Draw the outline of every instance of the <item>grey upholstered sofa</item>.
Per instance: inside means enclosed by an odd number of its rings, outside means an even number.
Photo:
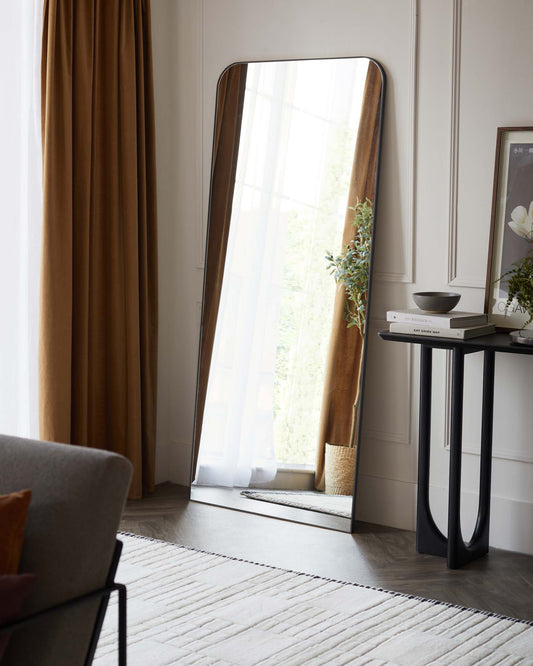
[[[33,613],[105,586],[116,543],[116,534],[131,478],[131,464],[122,456],[101,450],[18,438],[0,435],[0,494],[8,494],[18,490],[32,489],[19,573],[33,572],[38,576],[34,591],[24,605],[24,615]],[[101,601],[96,599],[51,614],[18,629],[12,634],[2,666],[73,666],[85,664]]]

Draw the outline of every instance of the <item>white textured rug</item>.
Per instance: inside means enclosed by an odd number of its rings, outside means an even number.
[[[338,495],[328,495],[322,492],[314,491],[252,490],[243,490],[240,494],[251,499],[311,510],[334,515],[350,518],[352,509],[352,496]]]
[[[533,666],[533,627],[527,623],[462,608],[351,584],[333,581],[205,553],[162,542],[120,534],[124,549],[116,580],[128,585],[128,666],[168,666],[176,664],[204,666],[254,665],[271,666],[299,665],[436,666]],[[94,664],[116,666],[116,598],[110,604]]]

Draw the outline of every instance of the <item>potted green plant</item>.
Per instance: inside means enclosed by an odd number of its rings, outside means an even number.
[[[527,321],[523,324],[522,329],[529,325],[533,320],[533,256],[528,255],[512,264],[513,268],[501,276],[498,280],[505,280],[508,288],[508,295],[505,307],[508,309],[513,301],[516,300],[518,306],[527,313],[528,317]]]
[[[521,328],[528,326],[533,320],[533,263],[532,248],[530,248],[527,255],[512,264],[512,268],[498,278],[495,282],[505,281],[508,289],[507,300],[505,306],[506,312],[515,299],[520,308],[527,313],[528,318]],[[517,206],[511,213],[511,220],[508,224],[512,231],[531,245],[533,241],[533,202],[530,202],[529,213],[524,206]]]
[[[344,317],[348,328],[356,326],[363,337],[366,323],[367,297],[369,280],[373,222],[373,203],[367,199],[351,208],[355,212],[352,224],[355,230],[353,239],[345,245],[341,253],[335,257],[331,252],[327,252],[326,257],[328,268],[338,286],[344,288],[346,297]],[[326,494],[352,494],[355,471],[356,439],[359,408],[359,391],[354,402],[350,438],[348,446],[344,445],[326,443],[325,462],[325,474]]]

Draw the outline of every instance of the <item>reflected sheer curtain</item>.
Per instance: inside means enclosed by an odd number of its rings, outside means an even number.
[[[2,315],[0,330],[0,432],[19,436],[38,437],[37,365],[40,249],[42,214],[40,124],[39,112],[40,98],[40,48],[42,17],[42,0],[26,0],[22,2],[7,2],[2,4],[2,21],[4,28],[0,42],[0,87],[4,100],[0,107],[0,196],[2,211],[0,226],[0,303]]]
[[[138,498],[153,489],[155,452],[157,340],[157,259],[155,143],[149,0],[44,0],[42,60],[43,219],[39,377],[39,409],[41,438],[113,450],[130,458],[135,468],[129,497]]]
[[[278,302],[271,298],[271,284],[275,282],[279,270],[276,215],[267,221],[256,211],[250,213],[242,211],[244,161],[248,160],[250,135],[244,127],[244,137],[235,134],[236,145],[245,143],[244,157],[238,161],[239,181],[233,188],[233,208],[229,227],[224,269],[220,276],[221,283],[220,300],[216,325],[200,442],[196,480],[196,484],[232,487],[246,487],[252,482],[268,481],[274,478],[277,469],[273,446],[273,417],[272,406],[273,368],[272,357],[275,353]],[[252,126],[254,113],[253,104],[248,104],[248,126]]]
[[[345,299],[344,290],[338,290],[335,297],[333,320],[326,370],[319,432],[315,479],[315,487],[320,490],[324,490],[324,465],[325,443],[349,445],[353,413],[353,406],[359,390],[363,349],[363,338],[356,327],[347,328],[344,318]],[[370,61],[368,69],[363,97],[360,123],[354,156],[343,238],[343,246],[353,238],[353,212],[350,207],[367,198],[374,202],[376,165],[378,149],[381,103],[382,77],[380,69]]]
[[[274,416],[273,412],[274,360],[276,351],[279,308],[279,288],[272,289],[271,285],[279,286],[281,263],[279,259],[280,248],[276,238],[279,230],[276,224],[256,224],[250,219],[239,225],[243,214],[233,215],[227,248],[226,269],[221,293],[218,323],[216,328],[200,446],[196,483],[200,485],[213,485],[231,487],[246,487],[252,483],[265,482],[274,478],[277,468],[274,450]],[[242,193],[236,188],[237,203]]]
[[[251,129],[258,123],[265,120],[265,106],[260,104],[261,96],[255,94],[258,71],[252,64],[247,71],[247,77],[252,71],[253,89],[248,89],[244,107],[244,79],[238,89],[243,96],[238,109],[246,116],[242,121],[242,135],[225,126],[222,114],[228,111],[227,106],[217,108],[217,117],[234,139],[237,180],[234,173],[231,191],[234,206],[225,220],[227,227],[227,245],[223,269],[220,273],[220,303],[213,321],[213,347],[206,392],[195,484],[245,488],[254,483],[271,481],[276,474],[277,466],[274,450],[274,419],[273,408],[274,362],[276,351],[283,245],[278,243],[283,231],[279,196],[272,196],[274,177],[279,167],[278,145],[281,140],[281,104],[273,105],[273,115],[266,113],[267,125],[261,137]],[[245,177],[248,161],[254,159],[257,182],[255,205],[241,205],[246,195]],[[274,89],[283,96],[285,74],[281,71],[282,76]],[[261,153],[260,143],[267,136],[269,141],[266,153]],[[211,226],[216,219],[210,218],[210,246],[212,241]],[[241,152],[237,159],[239,144]]]
[[[273,448],[273,425],[272,402],[273,372],[271,359],[275,351],[275,322],[271,317],[278,303],[269,302],[269,290],[264,287],[273,281],[280,264],[274,260],[277,250],[276,230],[256,218],[242,214],[240,203],[243,195],[242,179],[236,187],[235,182],[247,70],[245,64],[232,68],[222,77],[217,108],[217,130],[209,238],[209,249],[214,247],[219,259],[215,266],[211,265],[212,256],[207,258],[209,271],[217,276],[217,293],[220,299],[215,312],[209,288],[209,272],[206,281],[206,298],[212,314],[211,328],[213,344],[206,390],[195,483],[202,485],[214,485],[230,487],[246,487],[252,482],[268,481],[274,477],[277,469]],[[223,244],[218,239],[222,236],[227,245],[220,249]],[[244,165],[239,160],[241,173]]]
[[[200,355],[194,432],[193,467],[196,473],[206,396],[225,264],[233,201],[247,72],[247,64],[231,66],[222,75],[218,84],[215,133],[213,147],[212,183],[211,187],[208,237],[205,261],[206,265],[200,345]]]

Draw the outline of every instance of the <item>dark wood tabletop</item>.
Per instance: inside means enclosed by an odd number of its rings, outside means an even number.
[[[444,338],[429,336],[395,333],[388,331],[381,331],[377,334],[384,340],[408,343],[420,344],[440,349],[448,349],[461,348],[466,352],[472,352],[489,350],[501,352],[533,355],[533,346],[513,343],[508,333],[496,333],[466,340],[451,338]]]

